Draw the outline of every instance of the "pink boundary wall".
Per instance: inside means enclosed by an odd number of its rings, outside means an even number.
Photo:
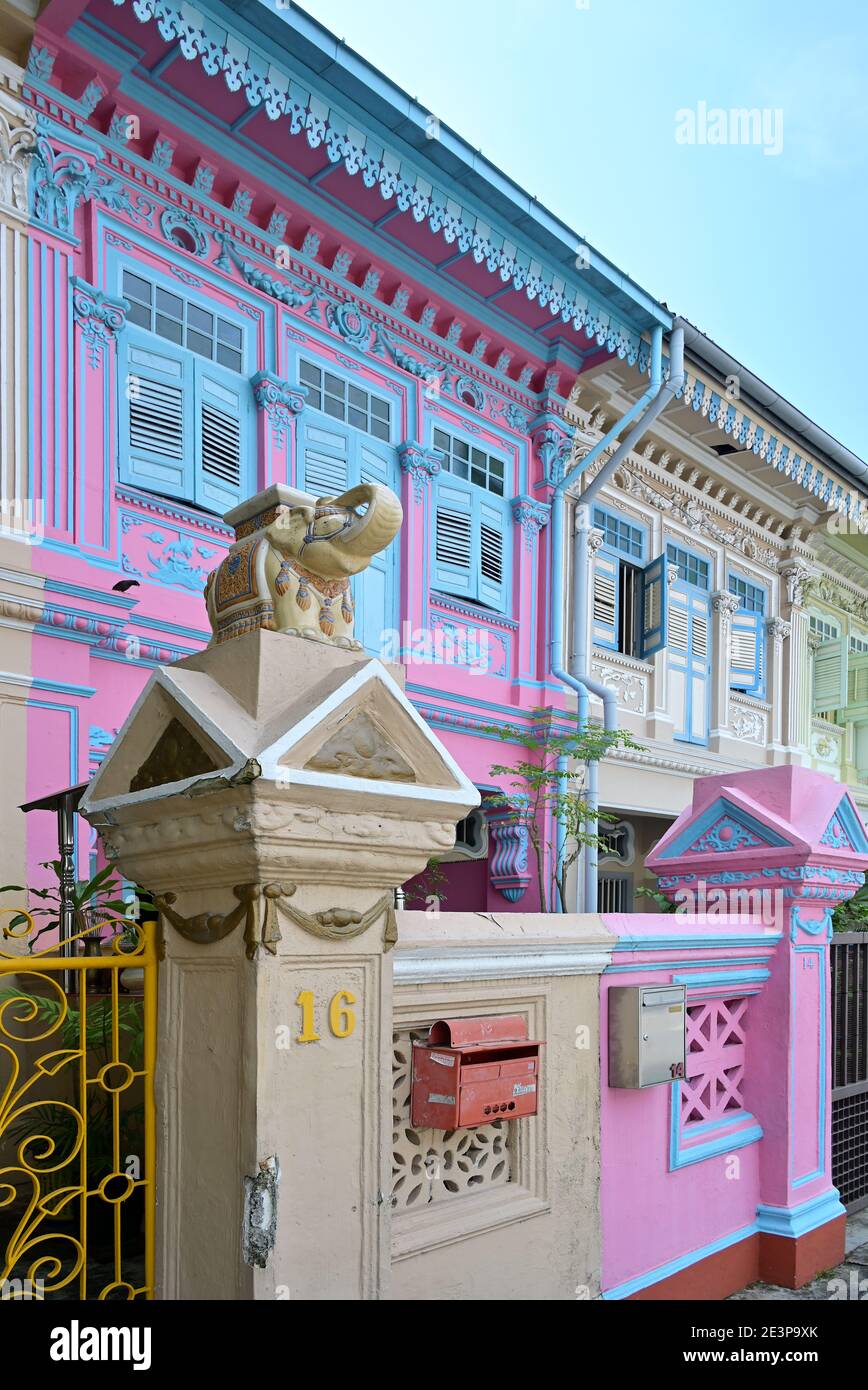
[[[757,1272],[799,1269],[798,1284],[832,1262],[824,1252],[834,1248],[844,1210],[831,1180],[830,1093],[831,1088],[829,943],[833,908],[857,890],[868,864],[868,837],[847,791],[823,775],[792,766],[697,780],[692,804],[665,834],[648,861],[671,900],[707,902],[704,914],[605,916],[605,925],[618,939],[601,987],[601,1194],[604,1298],[632,1298],[694,1267],[691,1291],[698,1297],[719,1253],[759,1236]],[[614,985],[684,983],[689,1014],[687,1080],[634,1091],[608,1087],[608,992]],[[745,1282],[744,1274],[735,1284],[706,1294],[719,1297]],[[682,1086],[698,1099],[681,1108]]]

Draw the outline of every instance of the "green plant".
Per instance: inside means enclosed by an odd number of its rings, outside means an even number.
[[[432,858],[418,877],[414,880],[411,891],[407,895],[414,901],[436,898],[439,903],[446,903],[446,895],[445,888],[448,883],[448,876],[443,868],[440,860]]]
[[[635,890],[635,896],[645,897],[653,901],[657,906],[661,913],[676,913],[679,905],[657,889],[651,888],[645,885],[638,885]]]
[[[832,914],[832,922],[833,932],[851,932],[868,931],[868,884],[864,884],[850,899],[838,905]]]
[[[106,866],[89,879],[75,881],[70,896],[76,935],[98,937],[106,924],[132,948],[136,943],[134,925],[130,916],[130,903],[121,897],[123,884],[111,866]],[[39,938],[48,932],[60,930],[62,901],[61,884],[61,861],[55,860],[42,863],[40,867],[52,869],[57,882],[46,888],[31,888],[28,895],[46,904],[42,907],[30,907],[28,911],[30,918],[48,918],[40,930],[26,936],[28,951],[32,953]],[[22,936],[16,929],[27,926],[29,917],[22,912],[14,916],[3,930],[4,938]],[[139,892],[136,901],[138,909],[154,910],[154,904],[148,895]],[[3,885],[0,892],[25,891],[20,885]]]
[[[521,746],[528,755],[512,764],[494,764],[490,775],[508,779],[507,788],[491,797],[488,802],[506,812],[506,821],[525,828],[534,856],[541,911],[550,911],[550,898],[556,894],[562,910],[566,911],[566,883],[569,872],[584,846],[604,847],[605,843],[597,828],[599,822],[617,820],[613,814],[591,809],[584,794],[587,765],[600,760],[614,748],[642,749],[625,730],[609,732],[594,724],[581,731],[557,729],[550,710],[536,708],[533,726],[497,725],[487,731],[505,742]],[[563,843],[559,849],[557,834],[550,839],[550,830],[559,824],[563,830]],[[548,863],[550,884],[545,882]],[[566,768],[557,766],[565,759]]]

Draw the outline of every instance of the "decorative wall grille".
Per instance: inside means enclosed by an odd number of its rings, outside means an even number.
[[[692,1126],[725,1119],[744,1109],[741,1090],[744,1075],[747,998],[715,1000],[687,1006],[687,1044],[686,1079],[681,1088],[681,1122],[683,1131],[689,1133]]]
[[[410,1117],[412,1042],[427,1037],[427,1029],[404,1029],[393,1035],[393,1127],[392,1202],[396,1210],[421,1209],[434,1202],[440,1202],[514,1181],[515,1154],[512,1149],[515,1126],[501,1120],[479,1127],[444,1131],[431,1129],[417,1130],[412,1127]]]

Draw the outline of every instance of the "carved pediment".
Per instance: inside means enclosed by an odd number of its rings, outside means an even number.
[[[389,741],[383,732],[366,711],[362,710],[352,717],[335,733],[320,748],[304,765],[306,770],[314,770],[349,776],[396,782],[416,782],[416,774],[406,759]]]

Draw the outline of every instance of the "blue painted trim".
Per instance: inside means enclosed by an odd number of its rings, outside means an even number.
[[[89,586],[71,583],[50,577],[46,577],[44,587],[45,591],[64,594],[96,601],[102,604],[127,609],[135,607],[139,600],[120,593],[93,588]]]
[[[763,1136],[762,1128],[751,1113],[744,1110],[733,1112],[731,1118],[708,1122],[702,1126],[697,1126],[693,1133],[718,1131],[717,1136],[704,1144],[685,1145],[681,1122],[681,1093],[683,1082],[676,1080],[670,1084],[670,1111],[669,1170],[674,1171],[723,1153],[730,1153],[759,1141]],[[750,1127],[740,1128],[747,1120],[751,1122]]]
[[[685,961],[663,961],[634,963],[625,965],[610,965],[604,969],[604,974],[613,974],[617,973],[637,975],[642,972],[664,970],[668,972],[674,972],[684,965]],[[726,960],[725,965],[742,965],[749,966],[755,963],[752,958]],[[699,967],[712,968],[718,963],[712,960],[698,960],[692,963]]]
[[[760,1204],[757,1209],[757,1229],[761,1232],[789,1238],[798,1238],[812,1231],[846,1213],[837,1189],[833,1189],[795,1207],[780,1207]]]
[[[84,698],[90,698],[97,693],[96,687],[80,685],[37,677],[22,677],[11,672],[0,671],[0,684],[25,685],[28,689],[43,690],[50,692],[67,694]]]
[[[756,1224],[751,1224],[716,1240],[698,1249],[676,1258],[648,1272],[607,1290],[603,1290],[601,1295],[604,1300],[618,1300],[627,1298],[644,1288],[661,1281],[690,1267],[695,1264],[756,1234],[758,1228]]]
[[[764,934],[735,934],[713,937],[701,935],[679,937],[671,936],[623,937],[614,943],[613,951],[639,951],[665,949],[725,948],[729,947],[772,946],[783,938],[783,932]],[[643,969],[644,964],[626,968]],[[676,962],[680,966],[686,962]]]
[[[682,983],[689,986],[705,984],[722,985],[749,982],[761,982],[771,977],[768,969],[757,968],[753,969],[729,971],[723,970],[713,973],[705,973],[694,971],[690,971],[677,975],[673,975],[673,983]]]

